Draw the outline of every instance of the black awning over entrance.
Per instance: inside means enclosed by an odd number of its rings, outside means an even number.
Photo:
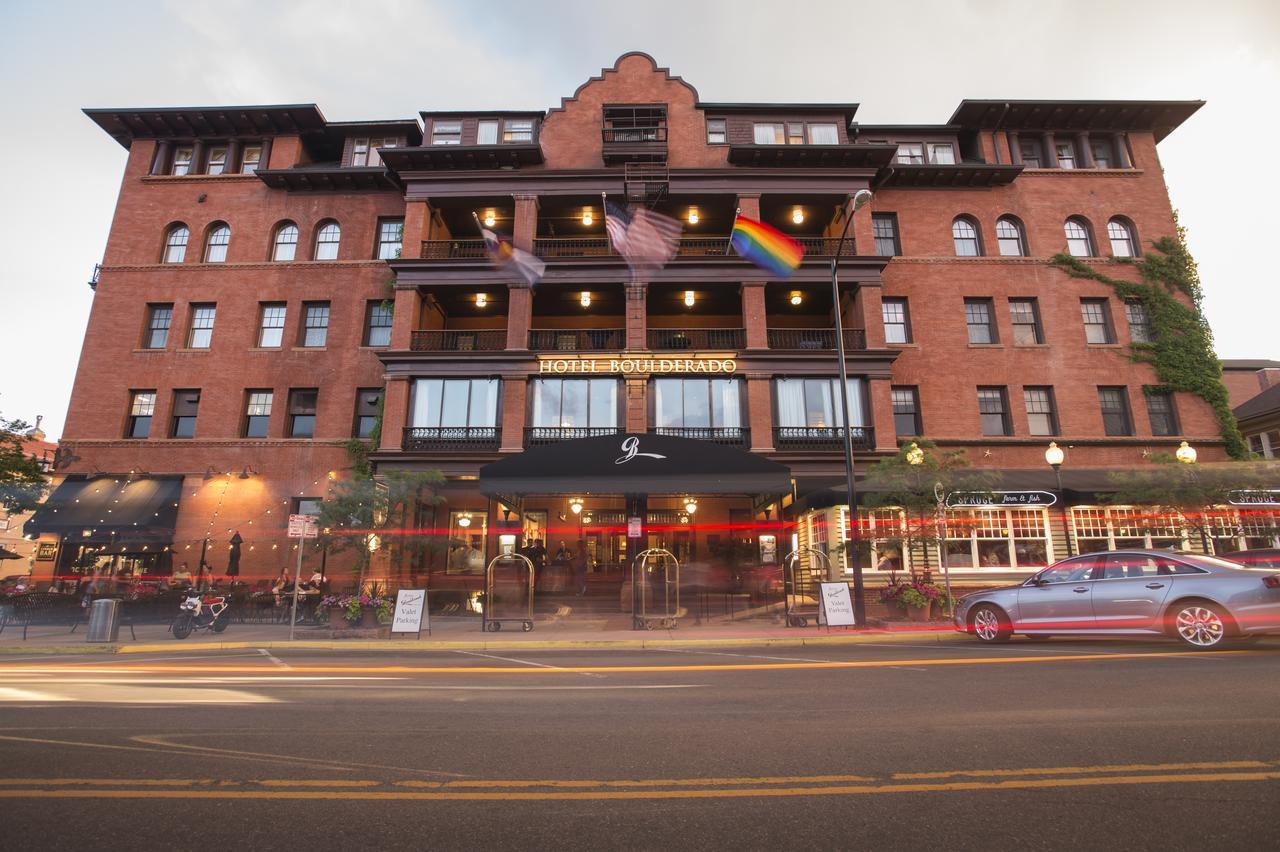
[[[696,439],[650,434],[619,434],[586,438],[537,447],[482,467],[479,472],[479,491],[486,496],[595,493],[628,494],[714,494],[783,495],[791,492],[791,473],[788,467],[749,452]]]
[[[122,475],[106,475],[91,477],[72,475],[62,482],[24,525],[24,535],[59,534],[87,543],[109,541],[168,541],[172,539],[182,488],[182,477],[129,477]]]

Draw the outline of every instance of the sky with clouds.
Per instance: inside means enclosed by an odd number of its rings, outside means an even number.
[[[1280,4],[1272,0],[1079,0],[1054,5],[1013,0],[924,0],[908,5],[860,0],[715,0],[627,4],[562,0],[472,2],[280,0],[62,2],[6,0],[0,13],[0,288],[0,338],[7,358],[0,379],[0,417],[44,418],[46,432],[59,436],[92,297],[87,281],[102,256],[126,152],[80,113],[80,108],[316,102],[330,120],[408,117],[422,109],[547,108],[627,50],[645,50],[713,101],[856,101],[862,122],[942,123],[962,98],[1205,99],[1208,104],[1159,148],[1173,204],[1180,212],[1207,291],[1205,305],[1222,358],[1279,357],[1280,281],[1270,261],[1280,183],[1269,149],[1280,137]]]

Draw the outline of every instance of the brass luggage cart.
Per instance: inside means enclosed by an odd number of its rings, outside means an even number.
[[[784,581],[786,585],[785,604],[785,619],[787,627],[806,627],[811,617],[817,624],[819,584],[830,576],[830,559],[826,553],[818,549],[806,547],[791,551],[784,559]],[[811,598],[814,604],[801,603],[803,598]],[[810,561],[807,567],[801,561],[807,556]]]
[[[519,553],[497,555],[487,564],[485,578],[485,596],[482,613],[482,632],[496,632],[501,630],[503,623],[520,623],[525,632],[533,631],[533,610],[535,571],[532,561]],[[524,602],[517,612],[510,615],[501,615],[496,592],[497,588],[497,570],[500,566],[514,569],[514,581],[524,587],[518,595]]]
[[[638,554],[633,562],[632,575],[632,600],[633,630],[652,630],[656,624],[665,629],[677,628],[680,615],[679,584],[680,565],[677,558],[668,549],[652,548]]]

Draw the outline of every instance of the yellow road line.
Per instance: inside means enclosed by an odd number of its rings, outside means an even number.
[[[380,786],[383,782],[372,780],[303,780],[273,779],[248,782],[269,787],[373,787]]]
[[[0,778],[0,785],[14,786],[19,785],[78,786],[189,786],[216,783],[212,780],[176,779],[120,779],[74,778],[44,779],[32,778]]]
[[[1095,766],[1012,769],[970,770],[911,773],[893,773],[890,778],[904,780],[920,780],[965,777],[1002,777],[1036,775],[1104,773],[1111,772],[1150,772],[1184,770],[1221,769],[1262,769],[1272,765],[1261,761],[1230,761],[1226,762],[1201,762],[1154,764],[1104,765]]]
[[[995,665],[1103,660],[1121,660],[1223,656],[1261,656],[1257,651],[1190,651],[1184,651],[990,657],[978,657],[778,663],[743,663],[709,664],[544,667],[365,666],[293,665],[290,676],[309,673],[374,675],[381,674],[531,674],[548,675],[586,673],[644,673],[875,668],[909,666]],[[0,673],[27,672],[53,673],[64,672],[129,673],[142,672],[175,673],[280,673],[275,666],[220,665],[216,666],[125,664],[108,667],[75,664],[66,666],[0,666]]]
[[[416,788],[492,788],[507,789],[549,787],[554,788],[580,788],[584,787],[615,788],[713,786],[845,782],[869,782],[877,780],[870,776],[848,775],[826,775],[822,776],[717,778],[610,780],[531,779],[511,780],[465,780],[445,782],[421,781],[416,780],[396,782],[396,786]]]
[[[1258,782],[1280,780],[1280,771],[1112,776],[1085,778],[1015,779],[988,782],[978,781],[773,788],[647,790],[463,792],[459,791],[270,790],[120,789],[95,790],[83,789],[0,789],[0,799],[6,798],[207,799],[270,799],[370,801],[517,801],[752,798],[870,795],[887,794],[1077,788],[1163,784],[1184,784],[1238,782]]]

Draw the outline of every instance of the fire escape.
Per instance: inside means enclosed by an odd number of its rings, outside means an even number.
[[[626,104],[604,106],[604,125],[602,129],[603,157],[606,166],[622,165],[624,169],[624,191],[628,202],[653,207],[668,194],[670,175],[667,161],[668,147],[668,131],[665,105]]]

